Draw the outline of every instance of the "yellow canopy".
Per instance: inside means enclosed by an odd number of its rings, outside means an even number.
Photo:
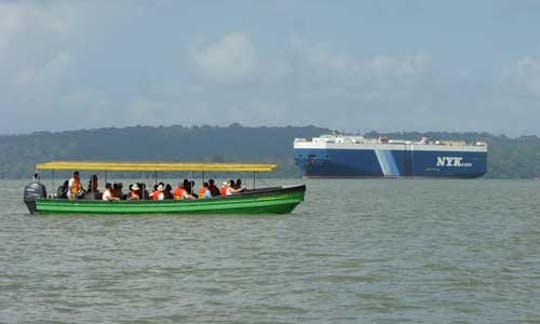
[[[49,161],[51,162],[41,163],[36,165],[36,169],[41,170],[81,170],[104,171],[203,171],[226,172],[269,172],[278,166],[275,164],[249,163],[237,163],[185,162],[114,162],[92,161]]]

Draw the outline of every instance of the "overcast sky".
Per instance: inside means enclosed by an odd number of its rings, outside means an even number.
[[[41,130],[51,131],[143,125],[227,125],[236,122],[246,126],[294,126],[313,125],[350,132],[385,131],[471,131],[514,136],[540,134],[540,0],[390,1],[379,0],[301,1],[209,1],[126,1],[4,1],[0,0],[0,134],[18,134]]]

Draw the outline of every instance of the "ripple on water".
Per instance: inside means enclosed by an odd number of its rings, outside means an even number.
[[[309,323],[410,322],[414,323],[457,322],[540,322],[540,255],[539,182],[527,181],[337,180],[329,182],[309,180],[306,201],[291,215],[250,217],[240,216],[141,216],[135,217],[29,216],[20,198],[25,182],[9,181],[0,186],[0,306],[0,322],[66,322],[89,323],[101,322],[196,323]],[[336,189],[340,195],[328,194]]]

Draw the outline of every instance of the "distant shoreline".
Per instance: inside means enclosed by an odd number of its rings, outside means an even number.
[[[31,177],[35,164],[45,161],[60,160],[163,161],[268,162],[277,163],[279,167],[273,175],[277,178],[301,177],[301,173],[294,163],[292,148],[294,138],[299,137],[309,138],[332,132],[332,130],[315,126],[257,127],[246,127],[239,124],[233,124],[227,127],[213,126],[174,126],[162,127],[142,126],[57,132],[38,132],[22,135],[0,135],[0,179],[23,179]],[[484,179],[529,179],[540,178],[540,138],[536,136],[523,136],[516,138],[485,133],[427,132],[408,132],[380,133],[372,131],[363,135],[370,137],[385,135],[389,137],[416,140],[424,136],[429,138],[487,142],[489,146],[488,165]]]

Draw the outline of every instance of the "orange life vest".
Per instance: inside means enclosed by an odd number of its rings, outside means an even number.
[[[152,192],[150,196],[152,200],[158,200],[159,194],[159,192],[160,191],[156,190]]]
[[[183,199],[183,195],[185,190],[183,187],[177,187],[174,192],[174,198],[175,200],[179,200]]]
[[[200,199],[204,199],[205,197],[206,192],[207,188],[203,186],[199,188],[198,194],[198,198]]]
[[[227,185],[223,185],[220,189],[220,195],[225,196],[227,195],[227,190],[228,186]]]
[[[80,185],[80,179],[75,177],[72,177],[73,180],[71,188],[71,194],[73,195],[77,195],[80,190],[81,186]]]

